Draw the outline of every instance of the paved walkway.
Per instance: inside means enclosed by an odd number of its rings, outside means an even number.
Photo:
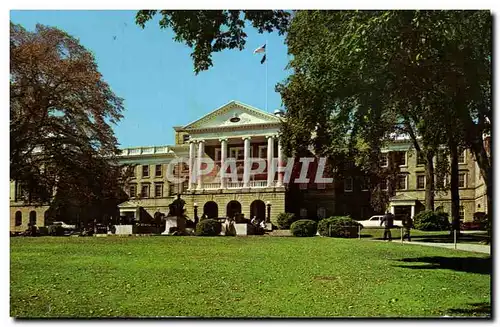
[[[456,243],[456,249],[458,250],[482,253],[491,254],[491,249],[490,245],[475,244],[461,243]],[[453,243],[443,243],[427,242],[411,241],[413,242],[404,241],[403,244],[412,244],[428,246],[441,247],[446,248],[455,249],[455,247]],[[397,242],[400,243],[400,241],[393,240],[393,242]]]

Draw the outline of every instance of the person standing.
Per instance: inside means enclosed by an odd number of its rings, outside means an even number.
[[[385,240],[392,241],[391,229],[393,226],[394,219],[394,215],[392,213],[388,212],[386,212],[386,213],[381,220],[381,226],[384,225],[384,234],[383,239]]]
[[[412,218],[407,215],[406,215],[404,220],[403,221],[404,232],[403,236],[403,240],[406,238],[409,240],[407,241],[411,241],[410,231],[413,226],[413,222]]]

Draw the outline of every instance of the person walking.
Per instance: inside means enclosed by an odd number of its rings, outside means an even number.
[[[406,215],[404,220],[403,221],[404,232],[403,237],[403,241],[406,237],[410,243],[411,240],[410,231],[413,226],[413,222],[412,218],[407,215]]]
[[[388,212],[386,212],[386,213],[381,220],[381,226],[384,225],[384,234],[383,239],[385,240],[392,241],[391,229],[393,226],[394,219],[394,215],[392,213]]]

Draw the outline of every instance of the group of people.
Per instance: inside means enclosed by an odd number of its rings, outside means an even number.
[[[391,230],[394,226],[394,221],[395,215],[390,212],[386,212],[386,214],[382,217],[380,225],[384,227],[384,232],[383,239],[388,241],[392,241],[392,237]],[[409,241],[411,241],[411,237],[410,232],[413,227],[413,221],[411,217],[406,214],[403,218],[402,222],[404,230],[403,233],[403,241],[405,238]]]

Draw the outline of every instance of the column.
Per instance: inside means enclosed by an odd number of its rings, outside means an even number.
[[[221,161],[220,180],[221,184],[220,186],[223,190],[226,186],[226,181],[225,172],[225,168],[223,171],[222,169],[224,166],[225,162],[227,158],[227,139],[220,139],[221,145]]]
[[[244,189],[249,187],[249,183],[250,164],[250,137],[245,137],[243,138],[244,142],[244,168],[243,181],[243,185]]]
[[[410,218],[412,218],[412,220],[415,215],[415,205],[412,205],[411,208],[411,213]]]
[[[274,178],[274,168],[273,164],[274,146],[274,136],[266,136],[267,140],[267,187],[271,187],[273,186]]]
[[[394,216],[395,212],[395,206],[391,205],[390,207],[390,211]]]
[[[190,141],[189,146],[189,159],[188,163],[189,167],[189,184],[188,189],[192,191],[195,182],[194,178],[195,174],[195,167],[194,163],[195,157],[195,143],[192,141]]]
[[[283,159],[282,144],[280,139],[278,136],[278,167],[283,167],[284,163],[283,164]],[[278,187],[282,187],[283,185],[283,180],[284,172],[279,172],[278,170],[278,178],[277,185]]]
[[[199,190],[203,189],[203,178],[201,174],[200,173],[202,169],[201,164],[202,166],[202,159],[204,155],[204,146],[205,140],[199,140],[198,147],[198,159],[196,167],[197,174],[197,178],[198,184],[197,189]]]

